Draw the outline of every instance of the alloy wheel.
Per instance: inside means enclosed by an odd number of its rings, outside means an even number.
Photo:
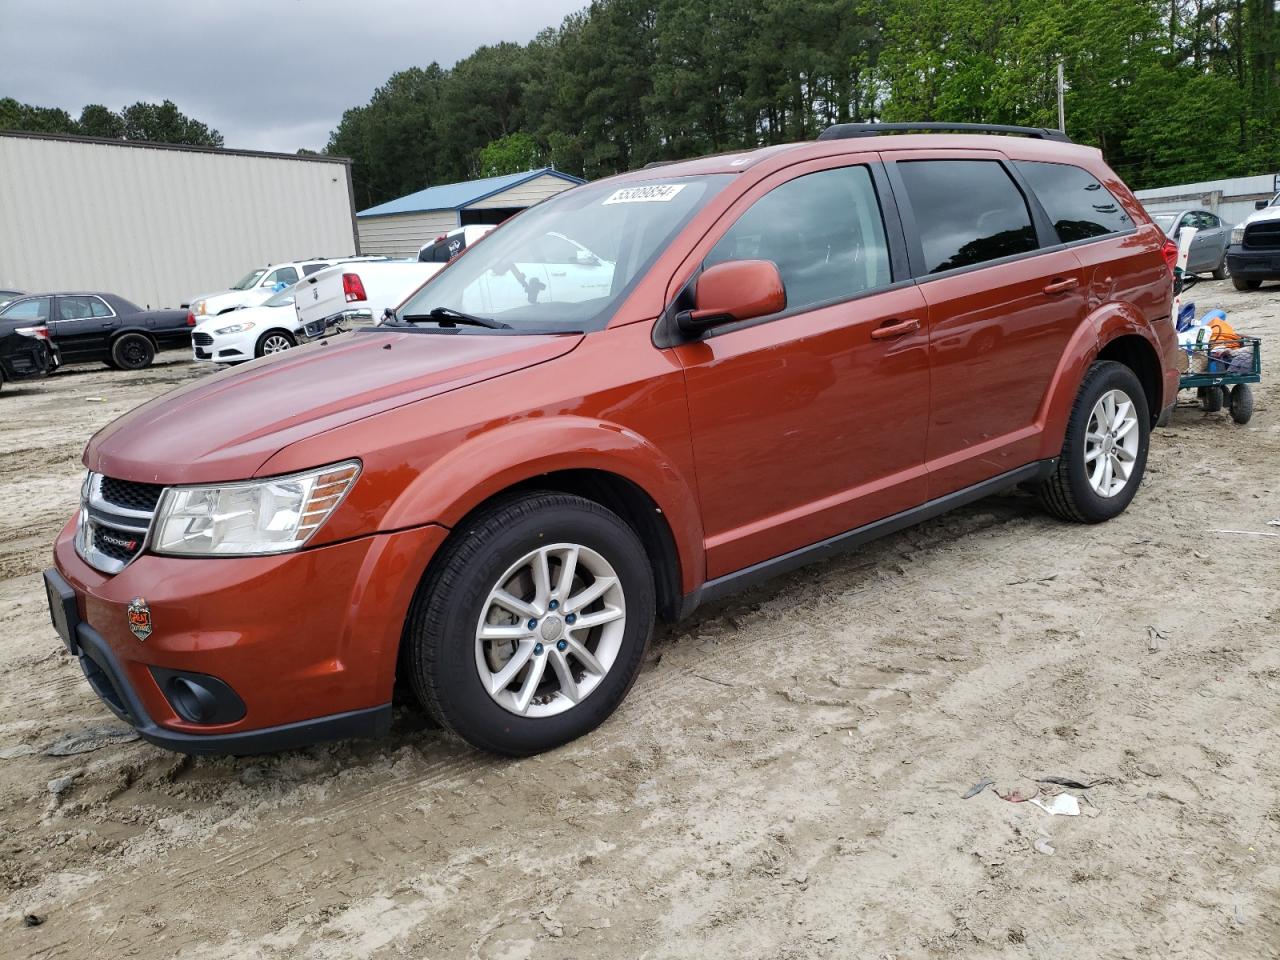
[[[580,544],[559,543],[534,549],[509,567],[490,591],[481,611],[475,637],[475,662],[482,685],[491,698],[509,712],[529,718],[553,716],[573,708],[596,690],[619,656],[626,624],[625,600],[618,574],[603,556]]]
[[[277,334],[267,337],[263,343],[263,355],[272,354],[285,351],[291,347],[289,340],[285,337]]]
[[[1132,399],[1123,390],[1109,390],[1101,396],[1092,409],[1085,435],[1084,460],[1089,483],[1096,494],[1109,499],[1124,490],[1130,479],[1137,459],[1140,440],[1137,415]]]

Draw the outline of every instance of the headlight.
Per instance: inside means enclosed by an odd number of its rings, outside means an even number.
[[[214,330],[214,334],[219,336],[232,334],[246,331],[251,329],[256,325],[252,322],[245,322]]]
[[[203,315],[206,313],[206,308],[204,300],[198,300],[192,305],[191,309],[194,314]]]
[[[1230,238],[1230,243],[1236,245],[1243,245],[1245,229],[1243,226],[1238,226],[1232,230]]]
[[[253,481],[212,486],[167,488],[157,510],[151,547],[155,553],[188,556],[255,555],[284,553],[303,547],[343,499],[360,472],[360,462],[354,460],[302,473]]]

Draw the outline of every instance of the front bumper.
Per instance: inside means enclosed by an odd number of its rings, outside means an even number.
[[[183,559],[144,554],[115,576],[105,576],[84,563],[73,549],[74,520],[66,525],[55,546],[55,569],[45,572],[54,620],[91,686],[112,712],[135,727],[147,741],[181,752],[199,754],[268,752],[335,738],[379,735],[387,729],[396,661],[405,619],[422,570],[447,533],[443,527],[426,526],[391,534],[381,534],[272,557]],[[231,719],[200,723],[183,717],[183,705],[165,681],[175,675],[203,678],[226,687],[242,708]],[[148,606],[151,632],[141,640],[130,630],[129,606],[136,599]]]
[[[1230,274],[1236,278],[1264,280],[1280,279],[1280,249],[1267,251],[1245,250],[1241,245],[1233,245],[1228,249],[1227,263]]]

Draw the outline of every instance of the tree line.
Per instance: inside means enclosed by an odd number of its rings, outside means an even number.
[[[847,121],[939,120],[1057,126],[1056,69],[1064,64],[1066,129],[1076,141],[1096,145],[1130,185],[1141,187],[1280,170],[1280,34],[1276,0],[597,0],[526,44],[485,45],[447,70],[437,63],[392,74],[366,104],[346,111],[330,138],[327,153],[352,157],[358,206],[365,207],[433,184],[550,165],[591,179],[661,160],[815,137],[828,124]]]
[[[77,135],[119,140],[140,141],[211,147],[223,147],[223,137],[218,131],[183,114],[172,101],[166,100],[159,104],[140,102],[125,107],[117,113],[100,104],[85,105],[76,119],[66,110],[21,103],[12,98],[0,98],[0,130]]]

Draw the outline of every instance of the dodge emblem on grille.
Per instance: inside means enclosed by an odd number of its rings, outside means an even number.
[[[140,641],[145,641],[152,632],[152,622],[150,609],[145,599],[139,597],[134,599],[128,604],[127,613],[129,628]]]

